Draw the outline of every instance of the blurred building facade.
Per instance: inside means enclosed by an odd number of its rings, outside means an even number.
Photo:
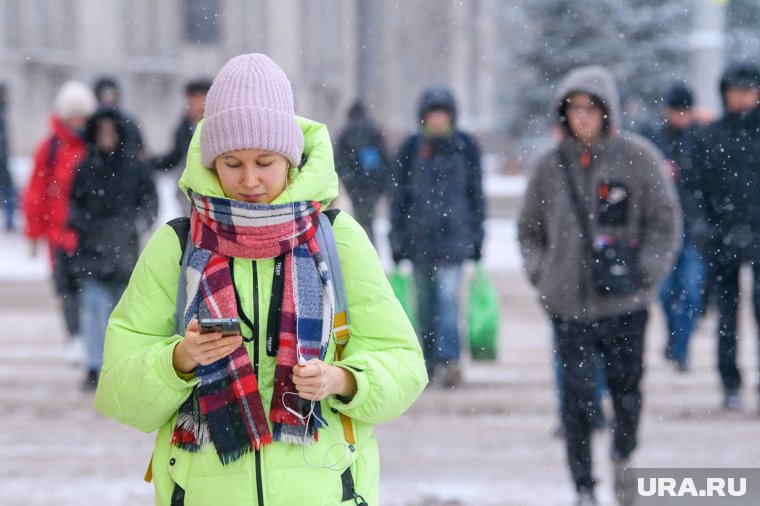
[[[212,77],[229,57],[245,52],[264,52],[280,63],[293,82],[299,113],[329,124],[334,129],[341,125],[348,105],[360,95],[369,100],[373,113],[392,131],[414,128],[417,98],[422,88],[431,83],[450,83],[460,99],[463,120],[479,131],[498,129],[499,120],[492,96],[504,91],[488,71],[496,59],[508,58],[497,40],[500,29],[488,11],[497,7],[498,0],[415,2],[403,5],[387,0],[0,0],[2,79],[9,83],[10,99],[8,117],[14,152],[27,155],[45,131],[56,89],[68,79],[75,78],[90,84],[100,75],[112,75],[121,82],[123,107],[140,120],[149,151],[165,149],[183,105],[183,84],[189,79],[201,76]]]
[[[404,133],[415,127],[418,96],[430,83],[451,85],[460,104],[459,122],[482,136],[496,138],[504,132],[511,96],[522,73],[514,59],[522,41],[531,34],[530,21],[521,16],[520,1],[482,0],[443,0],[408,2],[393,0],[0,0],[0,61],[9,90],[8,122],[14,154],[28,154],[45,131],[56,89],[68,79],[75,78],[91,84],[97,76],[112,75],[122,83],[122,106],[141,122],[148,148],[152,153],[166,148],[183,106],[183,85],[189,78],[212,77],[229,57],[245,52],[265,52],[283,67],[293,83],[299,113],[328,124],[334,132],[343,123],[346,109],[358,96],[366,99],[374,115],[388,131],[391,145]],[[702,32],[696,43],[702,59],[695,69],[705,65],[714,80],[716,43]],[[694,0],[695,8],[707,3],[714,10],[716,3]],[[699,82],[701,73],[690,78]]]

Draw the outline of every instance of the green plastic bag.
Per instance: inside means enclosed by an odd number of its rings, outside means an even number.
[[[468,300],[467,317],[469,348],[473,360],[496,360],[497,354],[500,310],[498,296],[491,280],[478,262],[474,276],[470,280],[468,291]]]
[[[413,276],[410,274],[403,274],[397,266],[389,276],[389,281],[396,297],[398,299],[414,328],[417,329],[416,307],[416,303]]]

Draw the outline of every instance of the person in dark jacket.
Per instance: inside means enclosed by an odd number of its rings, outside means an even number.
[[[350,107],[348,122],[339,136],[335,157],[336,169],[342,182],[347,190],[352,203],[354,216],[364,229],[372,242],[375,243],[372,226],[375,214],[375,208],[384,191],[390,170],[382,132],[370,118],[363,103],[359,100]]]
[[[624,472],[638,443],[637,436],[642,404],[643,349],[648,308],[662,279],[666,276],[680,247],[681,228],[680,211],[674,186],[666,178],[664,161],[653,144],[631,132],[620,132],[620,105],[614,76],[602,66],[590,66],[573,69],[560,84],[553,106],[563,140],[539,157],[532,168],[518,223],[518,236],[528,279],[535,285],[556,337],[561,363],[564,395],[562,411],[568,464],[578,495],[578,505],[596,504],[592,469],[591,434],[594,419],[597,364],[603,362],[614,413],[612,456],[616,496],[623,498]],[[629,263],[612,265],[604,278],[593,267],[596,261],[628,250],[636,258]],[[628,273],[629,284],[623,286],[611,279]]]
[[[666,107],[664,124],[650,135],[652,140],[665,156],[669,174],[676,186],[683,213],[684,230],[682,247],[674,268],[662,283],[659,294],[668,325],[668,338],[665,354],[666,358],[675,363],[679,371],[686,371],[688,367],[688,342],[702,311],[704,286],[706,274],[704,262],[689,230],[698,220],[700,215],[698,195],[693,189],[691,182],[695,177],[692,159],[698,132],[692,112],[693,98],[691,90],[683,84],[674,84],[664,98]]]
[[[121,93],[119,84],[115,77],[107,76],[102,76],[95,81],[93,88],[97,100],[100,107],[117,109],[123,121],[123,129],[124,133],[121,142],[132,146],[133,151],[143,159],[146,157],[146,148],[142,137],[140,124],[135,119],[124,112],[120,104]]]
[[[204,116],[206,96],[211,86],[211,82],[206,79],[198,79],[188,83],[185,88],[185,112],[175,130],[173,146],[169,152],[151,160],[153,166],[156,170],[172,172],[175,186],[183,170],[189,145],[198,123]],[[188,215],[190,210],[189,202],[182,192],[177,189],[177,202],[184,215]]]
[[[409,137],[402,144],[397,154],[391,191],[391,223],[390,240],[394,263],[407,259],[414,265],[414,275],[417,292],[421,339],[429,375],[434,383],[447,387],[455,387],[461,382],[460,357],[460,338],[458,329],[459,309],[458,301],[463,263],[467,259],[480,260],[484,235],[485,206],[479,146],[473,138],[456,127],[457,110],[453,94],[445,87],[431,87],[422,94],[419,109],[420,132]]]
[[[123,142],[125,128],[123,119],[115,109],[102,108],[88,122],[85,135],[89,150],[78,167],[72,188],[69,223],[78,236],[78,245],[73,261],[74,268],[80,273],[82,281],[82,328],[85,340],[86,356],[86,388],[94,388],[101,368],[104,335],[110,313],[126,287],[139,254],[138,223],[150,228],[155,216],[156,191],[149,170],[134,153],[134,146]]]
[[[726,70],[719,84],[725,111],[722,118],[705,127],[697,147],[696,163],[697,173],[693,186],[700,198],[701,217],[698,240],[702,246],[713,288],[714,300],[719,314],[718,347],[718,367],[723,387],[725,409],[736,410],[741,408],[741,376],[737,364],[737,311],[739,304],[739,272],[742,264],[749,263],[753,269],[753,290],[756,295],[760,287],[760,162],[760,108],[760,68],[746,64],[731,64]],[[755,319],[760,323],[760,296],[754,298]]]

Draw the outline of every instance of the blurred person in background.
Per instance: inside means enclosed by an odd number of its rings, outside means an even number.
[[[178,204],[182,215],[189,215],[190,207],[188,200],[176,185],[181,175],[186,158],[188,148],[198,122],[203,119],[205,108],[205,99],[211,85],[211,81],[204,79],[197,79],[186,84],[185,91],[185,111],[175,130],[172,149],[164,155],[153,158],[151,162],[155,169],[172,173],[175,185]]]
[[[459,298],[462,276],[462,265],[467,259],[480,261],[484,235],[485,206],[479,145],[473,138],[456,127],[457,111],[454,97],[448,88],[436,86],[425,90],[420,100],[418,114],[421,130],[405,139],[397,153],[390,193],[391,201],[391,230],[389,236],[395,264],[407,259],[413,264],[422,346],[431,383],[451,389],[461,384],[459,314]]]
[[[651,134],[651,139],[665,156],[668,172],[677,189],[683,215],[683,240],[681,249],[673,269],[661,284],[659,296],[667,319],[668,339],[665,350],[666,359],[674,362],[678,370],[683,372],[688,370],[688,343],[702,311],[706,270],[700,251],[692,238],[691,227],[701,225],[698,194],[693,190],[694,166],[692,161],[698,131],[692,111],[693,103],[692,91],[684,84],[674,84],[663,98],[666,106],[664,124]]]
[[[0,198],[5,215],[5,230],[11,233],[15,228],[15,214],[17,202],[17,194],[9,169],[9,157],[7,131],[5,118],[7,95],[7,87],[6,83],[0,83]]]
[[[126,113],[120,105],[121,95],[120,86],[116,78],[109,76],[100,76],[94,83],[93,88],[99,107],[108,107],[116,109],[122,118],[124,133],[121,142],[131,145],[130,151],[138,155],[143,159],[146,159],[146,149],[141,132],[140,124],[132,117]]]
[[[122,116],[114,108],[101,108],[89,119],[85,133],[87,153],[78,166],[71,197],[69,223],[78,236],[78,245],[71,263],[81,279],[82,328],[85,344],[85,389],[92,389],[96,386],[102,364],[103,344],[109,316],[127,285],[139,254],[138,227],[151,228],[155,214],[156,191],[149,169],[136,155],[132,144],[122,142],[126,129]]]
[[[754,317],[760,325],[760,207],[760,135],[758,131],[760,124],[760,67],[745,63],[735,63],[728,66],[719,84],[724,106],[723,116],[703,129],[696,147],[694,159],[696,170],[693,189],[699,197],[700,218],[694,239],[702,248],[712,286],[712,296],[719,314],[717,363],[723,389],[723,405],[726,410],[737,410],[741,408],[741,375],[737,365],[737,313],[740,299],[739,268],[744,264],[752,265]]]
[[[72,340],[79,335],[80,329],[79,279],[72,267],[72,258],[77,246],[77,235],[68,225],[70,194],[77,167],[86,152],[86,147],[82,134],[88,118],[96,110],[97,102],[91,89],[84,83],[77,81],[69,81],[62,86],[56,95],[53,114],[50,121],[51,133],[40,143],[35,152],[31,177],[22,199],[22,209],[26,220],[25,233],[32,242],[32,254],[36,254],[38,240],[46,240],[50,255],[56,291],[61,300],[68,336]]]
[[[340,134],[335,155],[336,170],[351,199],[354,216],[363,227],[373,244],[375,240],[372,226],[378,201],[384,194],[390,169],[382,132],[369,116],[365,106],[360,100],[351,105],[348,115],[348,122]]]
[[[596,504],[595,481],[592,472],[591,431],[598,416],[595,405],[597,364],[603,363],[614,411],[613,442],[611,451],[616,496],[623,501],[623,473],[636,447],[642,400],[640,385],[643,374],[643,344],[649,306],[660,283],[669,270],[680,244],[680,212],[673,185],[665,178],[665,162],[651,143],[632,133],[620,133],[619,98],[613,75],[604,67],[592,66],[571,70],[559,86],[554,108],[562,141],[540,157],[532,167],[518,223],[518,235],[526,272],[539,293],[539,301],[549,316],[556,337],[563,370],[564,405],[562,410],[568,464],[580,505]],[[608,254],[623,250],[622,243],[634,253],[640,269],[631,271],[630,286],[613,293],[599,285],[599,274],[592,273],[592,250],[609,244]]]

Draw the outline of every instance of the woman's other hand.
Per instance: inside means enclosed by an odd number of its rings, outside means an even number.
[[[293,382],[300,397],[309,400],[319,401],[331,395],[337,395],[351,399],[356,393],[356,382],[354,376],[343,368],[327,364],[317,358],[309,360],[304,366],[298,365],[293,366]]]

